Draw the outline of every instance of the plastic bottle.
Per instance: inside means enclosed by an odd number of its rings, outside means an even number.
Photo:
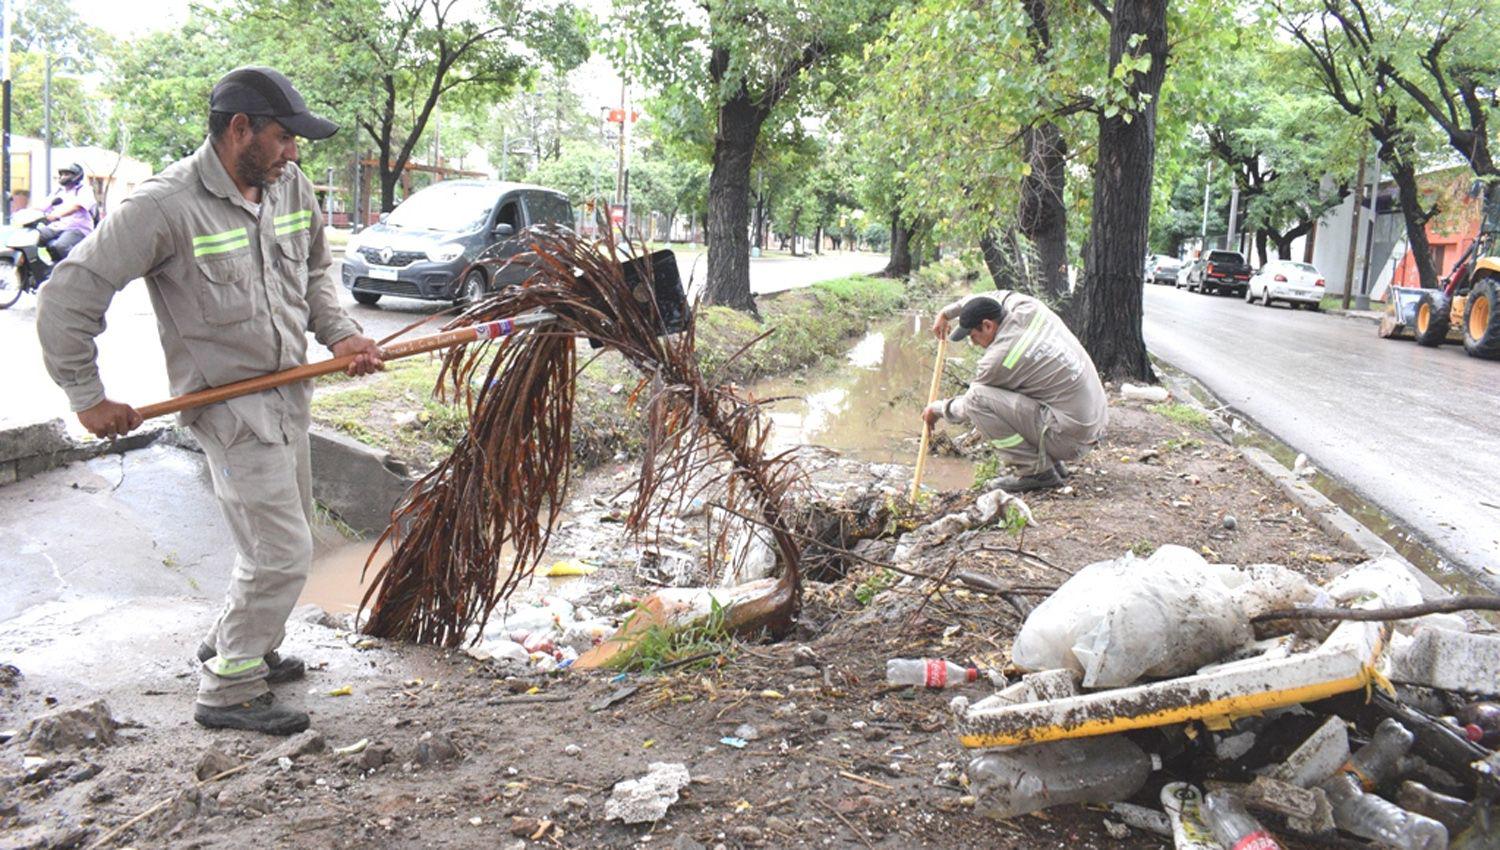
[[[1220,792],[1210,792],[1204,799],[1201,809],[1202,816],[1220,844],[1229,850],[1282,850],[1281,846],[1274,838],[1246,809],[1240,801],[1231,794]]]
[[[889,659],[886,664],[887,683],[894,685],[924,686],[928,688],[939,689],[954,687],[977,680],[980,671],[973,667],[965,667],[940,659],[898,659]]]
[[[1470,739],[1491,750],[1500,748],[1500,705],[1486,700],[1465,705],[1458,713],[1458,720],[1468,729]],[[1478,737],[1473,733],[1477,731]]]
[[[1395,777],[1400,771],[1402,759],[1413,744],[1415,736],[1393,718],[1386,718],[1377,727],[1371,741],[1353,754],[1344,769],[1355,776],[1364,790],[1369,791]]]
[[[1365,794],[1356,778],[1350,773],[1341,771],[1319,785],[1329,798],[1335,823],[1342,830],[1399,850],[1448,850],[1448,831],[1442,824],[1425,816],[1409,812],[1373,794]]]
[[[1447,827],[1451,835],[1457,834],[1469,819],[1472,812],[1471,804],[1463,800],[1436,792],[1424,785],[1413,781],[1402,782],[1396,801],[1401,808],[1429,817],[1442,823]]]
[[[1138,791],[1159,762],[1127,738],[1116,735],[1051,742],[1002,752],[987,753],[972,760],[968,767],[968,775],[977,800],[976,811],[997,820],[1011,818],[1057,805],[1114,802],[1129,797]]]

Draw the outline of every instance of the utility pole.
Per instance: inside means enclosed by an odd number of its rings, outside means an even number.
[[[1355,300],[1355,308],[1361,310],[1369,309],[1369,294],[1371,281],[1373,245],[1377,220],[1377,203],[1381,169],[1378,157],[1374,161],[1374,172],[1370,187],[1368,234],[1365,247],[1364,270],[1360,291]]]
[[[1368,141],[1361,154],[1355,184],[1357,188],[1352,200],[1352,217],[1342,300],[1342,309],[1350,310],[1358,239],[1360,227],[1361,206],[1359,202],[1358,191],[1363,190],[1367,155],[1369,148]]]
[[[1206,241],[1208,214],[1210,202],[1211,190],[1212,168],[1213,159],[1208,159],[1206,167],[1204,197],[1201,230],[1200,228],[1200,250],[1206,247]]]
[[[1237,235],[1237,224],[1239,199],[1240,191],[1236,180],[1231,180],[1231,201],[1224,249],[1233,251],[1239,249],[1236,241]]]
[[[11,74],[11,30],[10,21],[11,7],[8,0],[0,0],[0,36],[3,40],[3,64],[0,68],[0,221],[10,224],[11,190],[11,95],[12,91]]]
[[[620,100],[620,120],[615,203],[621,205],[625,204],[625,168],[626,146],[626,127],[628,123],[627,100],[627,84],[622,80]]]
[[[52,173],[52,135],[50,125],[50,118],[52,102],[50,87],[52,75],[52,55],[49,49],[46,57],[44,77],[44,123],[43,130],[44,152],[44,173],[49,180]]]

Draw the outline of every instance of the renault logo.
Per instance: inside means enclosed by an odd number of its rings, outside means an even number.
[[[388,265],[390,264],[393,256],[393,251],[389,246],[379,249],[378,257],[381,264]]]

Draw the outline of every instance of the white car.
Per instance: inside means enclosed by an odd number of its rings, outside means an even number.
[[[1268,262],[1249,279],[1245,294],[1246,303],[1259,301],[1268,308],[1274,301],[1282,301],[1294,307],[1301,305],[1316,311],[1325,293],[1326,283],[1322,275],[1311,264],[1278,259]]]

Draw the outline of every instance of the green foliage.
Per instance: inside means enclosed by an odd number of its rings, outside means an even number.
[[[1138,557],[1143,558],[1148,557],[1154,553],[1158,547],[1149,540],[1139,540],[1130,547],[1129,551]]]
[[[628,639],[628,645],[608,663],[611,668],[621,672],[654,673],[674,664],[690,669],[711,663],[712,657],[728,653],[734,641],[725,626],[728,609],[714,600],[707,616],[681,626],[654,625],[640,631]],[[699,656],[705,656],[691,663],[675,664]]]
[[[1180,403],[1165,403],[1148,405],[1147,409],[1179,425],[1193,428],[1206,429],[1210,427],[1210,419],[1204,411],[1191,405]]]
[[[873,572],[856,586],[853,595],[855,600],[862,606],[868,606],[877,595],[893,586],[899,578],[899,574],[887,568],[882,568]]]
[[[580,140],[565,143],[558,157],[543,163],[529,177],[532,181],[567,193],[576,204],[589,200],[608,199],[613,197],[616,172],[616,159],[613,153],[592,140]]]

